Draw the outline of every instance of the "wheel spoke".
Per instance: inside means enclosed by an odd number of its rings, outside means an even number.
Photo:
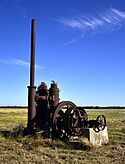
[[[62,139],[67,139],[68,137],[68,133],[65,128],[65,123],[64,118],[66,114],[66,113],[70,112],[73,108],[76,108],[76,105],[73,103],[69,101],[64,101],[60,103],[59,103],[55,110],[55,112],[53,118],[53,131],[55,135],[55,137]]]
[[[99,115],[96,120],[97,122],[98,127],[97,125],[97,127],[98,131],[95,130],[97,129],[93,128],[96,132],[97,132],[101,131],[105,129],[106,123],[106,119],[104,115]]]

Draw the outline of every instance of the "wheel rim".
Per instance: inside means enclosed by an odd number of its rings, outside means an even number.
[[[65,126],[64,126],[66,131],[68,131],[66,132],[73,136],[79,136],[82,132],[83,127],[84,129],[84,121],[87,121],[88,120],[88,116],[85,110],[81,107],[77,107],[73,109],[71,109],[67,111],[66,112],[64,119]]]
[[[69,134],[67,132],[65,128],[65,121],[64,117],[65,119],[65,113],[66,115],[67,111],[71,111],[71,110],[76,108],[76,106],[73,102],[69,101],[63,101],[59,103],[56,108],[53,116],[53,128],[54,136],[61,139],[67,139],[69,138]]]
[[[97,124],[93,129],[97,132],[104,130],[106,126],[106,119],[104,115],[99,115],[96,120]]]

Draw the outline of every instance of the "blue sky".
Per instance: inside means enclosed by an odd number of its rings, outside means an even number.
[[[0,18],[1,22],[0,29],[0,89],[1,92],[0,97],[0,105],[27,105],[27,87],[29,84],[29,72],[30,50],[31,19],[35,17],[37,25],[36,29],[36,62],[35,83],[37,87],[41,81],[45,81],[49,89],[51,80],[55,80],[57,82],[60,89],[60,100],[69,100],[74,102],[78,105],[98,105],[100,106],[115,105],[125,106],[125,25],[125,0],[0,0]]]

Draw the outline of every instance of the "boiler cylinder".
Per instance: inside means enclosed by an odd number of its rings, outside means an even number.
[[[51,86],[49,90],[50,103],[49,101],[50,105],[50,106],[55,107],[58,105],[59,101],[59,88],[58,88],[56,83],[53,81],[52,80]]]

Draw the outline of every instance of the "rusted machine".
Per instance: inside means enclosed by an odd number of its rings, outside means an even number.
[[[49,134],[51,133],[52,137],[57,138],[64,140],[69,140],[71,136],[77,136],[82,135],[82,132],[83,128],[92,128],[97,132],[98,132],[105,129],[106,124],[106,120],[104,116],[102,115],[98,116],[96,120],[88,120],[88,116],[85,110],[81,107],[77,107],[73,102],[69,101],[64,101],[60,102],[59,93],[59,89],[57,85],[53,80],[49,89],[47,89],[47,85],[43,82],[40,84],[36,92],[36,86],[35,88],[34,84],[35,54],[35,20],[32,20],[31,50],[30,79],[30,85],[28,88],[29,93],[28,98],[28,122],[27,129],[29,133],[35,133],[39,131],[46,132]]]
[[[106,121],[105,116],[101,115],[98,116],[96,120],[88,120],[88,116],[85,110],[81,107],[77,107],[73,102],[69,101],[65,101],[59,102],[59,89],[54,81],[52,81],[51,86],[48,90],[47,87],[45,83],[43,81],[41,84],[38,88],[35,98],[36,102],[36,115],[34,119],[34,131],[41,130],[50,132],[51,131],[52,136],[59,139],[66,140],[70,139],[71,136],[77,136],[82,135],[82,132],[83,128],[92,128],[97,132],[104,130],[104,129],[106,125]]]

